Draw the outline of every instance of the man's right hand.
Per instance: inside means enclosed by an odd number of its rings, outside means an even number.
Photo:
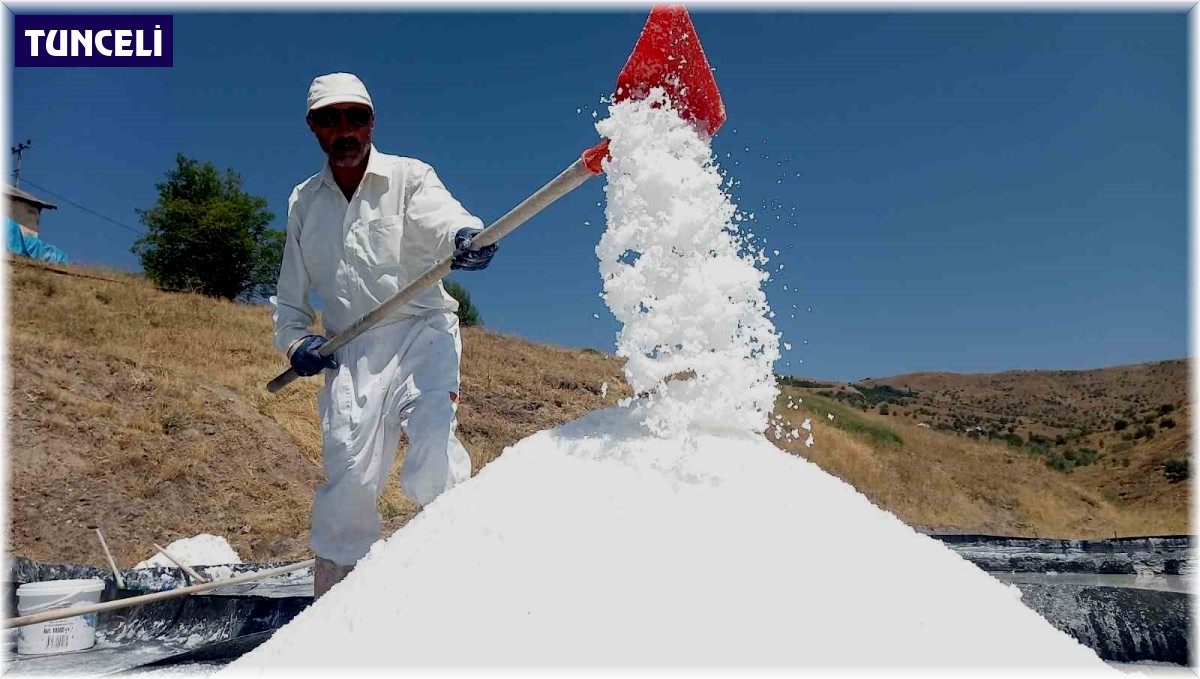
[[[321,335],[308,335],[302,339],[290,356],[291,365],[298,375],[307,377],[315,375],[326,369],[336,369],[338,364],[332,355],[324,357],[318,353],[318,349],[329,340]]]

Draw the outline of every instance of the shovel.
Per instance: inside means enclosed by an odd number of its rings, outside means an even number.
[[[614,101],[645,98],[652,87],[662,87],[681,116],[697,125],[711,136],[718,130],[725,120],[724,105],[689,15],[683,5],[656,5],[652,10],[632,53],[618,77]],[[602,163],[609,151],[606,140],[584,152],[573,164],[536,192],[476,236],[465,249],[476,250],[495,243],[546,207],[582,184],[590,177],[603,172]],[[326,342],[317,351],[322,356],[328,356],[411,300],[450,273],[452,259],[464,251],[460,249],[433,266],[375,309]],[[290,368],[271,381],[266,388],[276,394],[300,375]]]

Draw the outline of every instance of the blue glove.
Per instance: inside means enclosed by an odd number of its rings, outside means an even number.
[[[459,230],[454,237],[455,248],[459,251],[452,260],[451,269],[473,271],[485,269],[488,265],[498,248],[498,244],[492,244],[476,250],[470,250],[466,249],[472,239],[483,230],[468,227]]]
[[[323,357],[318,353],[318,349],[329,340],[325,337],[317,335],[309,335],[303,338],[290,357],[291,364],[296,373],[304,377],[316,375],[325,369],[335,369],[339,366],[333,356]]]

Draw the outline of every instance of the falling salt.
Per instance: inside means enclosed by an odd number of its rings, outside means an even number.
[[[634,392],[649,394],[640,401],[646,426],[656,435],[668,437],[686,433],[741,433],[763,431],[777,393],[772,367],[779,355],[778,340],[762,285],[768,274],[756,268],[753,256],[742,251],[748,235],[737,227],[738,211],[722,187],[708,137],[678,116],[661,89],[655,88],[646,99],[621,101],[609,107],[610,116],[595,127],[610,143],[611,158],[605,163],[607,228],[596,248],[606,303],[623,327],[617,339],[617,355],[626,358],[625,375]]]

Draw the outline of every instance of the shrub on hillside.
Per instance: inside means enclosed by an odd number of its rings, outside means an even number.
[[[1035,443],[1031,441],[1026,448],[1028,452],[1036,456],[1045,456],[1050,454],[1050,448],[1048,444],[1042,443]]]
[[[1177,422],[1172,418],[1163,418],[1159,423],[1160,428],[1165,429],[1170,429],[1175,427]]]
[[[1048,455],[1046,459],[1046,465],[1051,468],[1061,472],[1069,472],[1075,465],[1062,454],[1056,451]]]
[[[1085,466],[1095,463],[1099,452],[1091,448],[1081,448],[1077,450],[1069,450],[1063,453],[1063,457],[1075,466]]]
[[[1120,419],[1114,422],[1113,429],[1115,431],[1122,431],[1128,428],[1129,422],[1123,419]]]
[[[1163,463],[1164,476],[1171,482],[1179,482],[1188,479],[1190,474],[1189,464],[1189,460],[1185,458],[1179,459],[1168,460]]]
[[[469,292],[459,283],[446,279],[443,283],[446,290],[459,304],[458,316],[462,326],[483,326],[482,317],[471,299]]]
[[[889,402],[897,404],[902,404],[906,398],[917,396],[918,392],[908,389],[900,389],[884,384],[870,386],[852,385],[857,391],[861,398],[871,405],[883,402]]]

